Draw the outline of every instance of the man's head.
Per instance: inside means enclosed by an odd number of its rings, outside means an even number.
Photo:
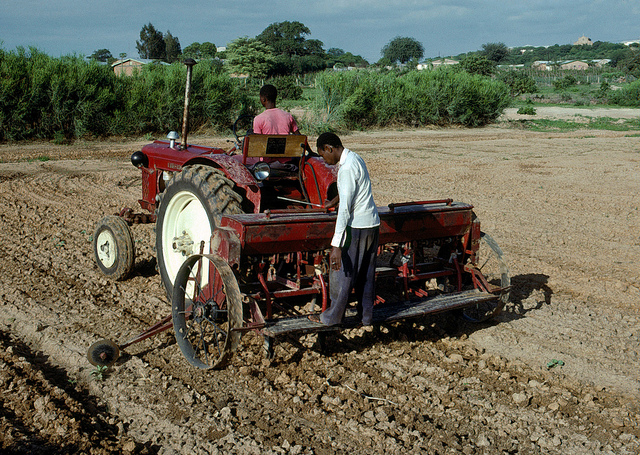
[[[333,165],[337,164],[339,161],[343,150],[343,146],[341,140],[336,134],[329,132],[325,132],[319,136],[316,142],[317,152],[328,164]]]
[[[277,91],[276,87],[270,84],[266,84],[261,87],[259,94],[261,103],[266,107],[267,104],[275,106],[276,101],[277,97]]]

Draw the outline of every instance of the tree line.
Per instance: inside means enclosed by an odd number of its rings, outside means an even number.
[[[333,67],[367,67],[370,63],[362,57],[339,48],[324,49],[324,42],[309,38],[311,30],[299,21],[285,21],[271,24],[255,37],[241,37],[229,43],[225,51],[218,53],[216,45],[211,42],[199,43],[195,42],[182,49],[179,38],[168,31],[164,34],[150,23],[143,26],[140,32],[140,39],[136,41],[136,48],[140,58],[158,60],[170,63],[186,58],[203,59],[211,59],[218,57],[226,61],[233,72],[262,78],[314,72]],[[409,37],[395,37],[381,51],[380,65],[404,64],[411,60],[416,61],[424,56],[424,47],[419,41]],[[112,63],[116,59],[107,48],[94,51],[89,58],[93,60]],[[120,58],[127,57],[123,53]]]
[[[333,67],[367,67],[371,64],[362,57],[339,48],[324,49],[323,41],[310,38],[311,30],[299,21],[285,21],[271,24],[255,37],[241,37],[228,44],[226,51],[218,53],[216,45],[211,42],[195,42],[182,49],[179,38],[168,31],[164,34],[149,23],[142,27],[136,46],[140,58],[159,60],[171,63],[185,58],[210,59],[218,57],[226,62],[233,73],[261,78],[310,73]],[[528,68],[535,61],[559,62],[569,60],[582,60],[611,59],[609,67],[640,77],[640,45],[635,43],[628,46],[623,44],[596,41],[591,45],[576,45],[568,44],[543,47],[528,46],[509,48],[502,42],[484,43],[481,49],[453,56],[457,60],[475,68],[476,72],[487,75],[495,73],[496,65],[523,65]],[[373,64],[378,67],[403,66],[415,67],[424,56],[425,51],[422,43],[411,37],[395,36],[380,51],[381,58]],[[115,58],[108,49],[98,49],[89,58],[93,60],[113,62]],[[495,68],[489,69],[487,62]],[[120,53],[119,58],[127,56]]]
[[[184,65],[147,65],[129,77],[117,77],[110,67],[77,56],[51,57],[34,48],[6,51],[0,48],[0,140],[52,139],[58,141],[107,136],[139,136],[145,134],[165,134],[170,130],[179,130],[182,116],[186,70]],[[427,71],[416,71],[408,68],[387,70],[325,71],[305,76],[307,84],[315,86],[314,95],[306,99],[307,114],[298,119],[299,126],[309,134],[316,134],[320,129],[338,131],[395,125],[420,126],[429,124],[479,126],[494,121],[514,95],[536,91],[535,81],[524,71],[504,71],[488,76],[482,73],[495,67],[485,56],[465,59],[461,64]],[[220,131],[227,130],[240,114],[257,114],[261,110],[255,95],[262,81],[255,78],[244,80],[231,76],[226,66],[215,59],[203,59],[195,66],[192,84],[191,129],[211,128]],[[600,90],[609,103],[640,107],[640,79],[614,91],[601,86]],[[302,90],[290,76],[268,79],[277,86],[282,97],[300,98]],[[577,83],[566,79],[562,84]]]
[[[597,41],[590,45],[574,45],[570,44],[541,47],[527,46],[523,47],[509,48],[503,43],[487,43],[483,45],[481,50],[457,55],[456,59],[462,62],[485,58],[495,66],[500,65],[522,65],[529,68],[535,61],[544,61],[555,63],[573,60],[581,60],[589,63],[595,60],[610,59],[608,66],[640,79],[640,44],[634,43],[628,46],[624,44]]]

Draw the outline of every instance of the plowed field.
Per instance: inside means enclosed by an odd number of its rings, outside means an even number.
[[[130,347],[117,364],[101,375],[86,361],[86,348],[102,337],[122,343],[171,312],[155,266],[152,225],[132,225],[137,257],[132,278],[114,283],[101,276],[92,256],[91,241],[97,220],[126,206],[137,208],[141,176],[128,157],[144,143],[93,142],[64,146],[36,143],[0,146],[0,425],[0,453],[252,453],[259,454],[400,453],[640,454],[640,139],[634,134],[606,131],[538,133],[498,125],[480,129],[387,130],[343,136],[344,145],[360,153],[368,164],[377,203],[448,198],[473,204],[486,232],[500,244],[510,268],[513,287],[511,303],[495,322],[479,325],[452,322],[447,315],[384,326],[372,331],[353,329],[331,339],[327,353],[316,349],[314,334],[301,338],[302,344],[277,343],[273,362],[262,358],[262,339],[247,333],[230,366],[220,371],[198,371],[185,362],[171,331]],[[191,141],[228,148],[225,137],[201,137]]]

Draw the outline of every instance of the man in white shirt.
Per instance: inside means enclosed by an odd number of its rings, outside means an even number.
[[[319,315],[310,315],[309,319],[329,326],[341,324],[352,288],[358,303],[358,312],[361,317],[363,326],[371,325],[375,292],[375,267],[378,244],[380,219],[373,199],[369,175],[365,164],[361,157],[343,146],[339,137],[333,133],[322,133],[317,140],[317,150],[321,157],[330,165],[339,164],[337,181],[339,200],[334,235],[331,242],[332,248],[330,255],[330,288],[331,304],[329,308]]]

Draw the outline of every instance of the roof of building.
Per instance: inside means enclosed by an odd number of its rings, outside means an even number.
[[[124,59],[118,60],[114,62],[111,66],[116,66],[120,64],[126,63],[128,61],[132,61],[137,62],[144,65],[147,64],[154,63],[166,65],[170,65],[168,63],[163,61],[154,59],[132,58],[126,58]]]

